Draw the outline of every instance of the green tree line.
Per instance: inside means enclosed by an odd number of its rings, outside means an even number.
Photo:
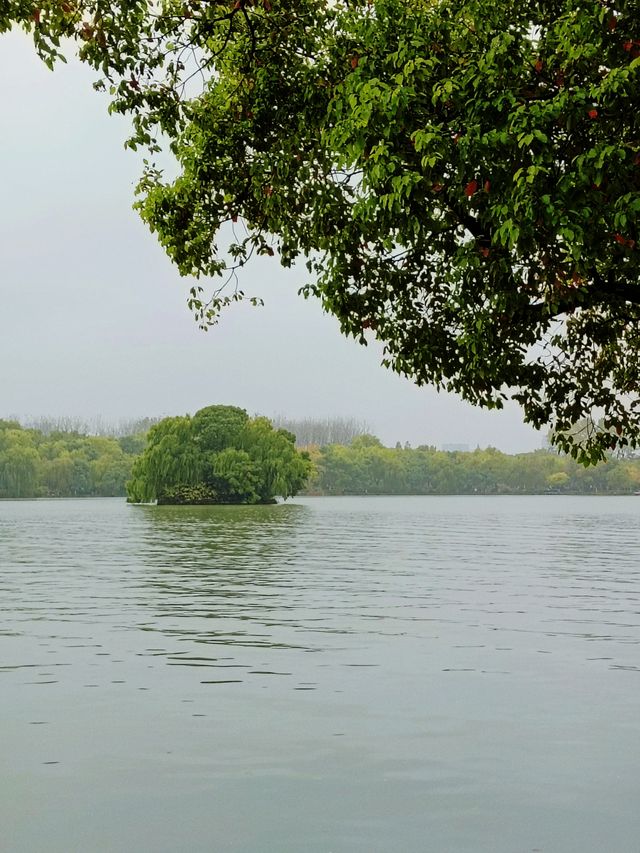
[[[314,466],[305,491],[310,494],[342,495],[411,494],[531,494],[560,493],[597,494],[629,494],[640,491],[640,459],[611,457],[596,466],[586,468],[567,456],[544,450],[510,456],[493,448],[464,452],[443,452],[431,446],[387,448],[371,434],[356,436],[348,447],[337,443],[306,448]],[[148,465],[158,463],[158,470],[162,470],[162,458],[183,419],[172,419],[153,433],[162,440],[162,454],[156,446],[153,462],[148,455],[157,442],[147,443],[146,433],[119,437],[89,436],[74,432],[55,431],[48,433],[23,427],[16,421],[0,420],[0,498],[125,496],[127,481],[132,488],[141,473],[149,474]],[[254,461],[235,451],[225,453],[216,462],[217,477],[233,480],[257,467],[269,472],[268,489],[260,499],[268,499],[281,472],[266,463],[273,459],[272,442],[283,443],[261,418],[251,430],[255,440]],[[188,464],[189,442],[180,442],[180,453],[172,454],[172,465]],[[303,471],[296,469],[295,488],[283,488],[288,493],[302,487]],[[291,456],[285,468],[296,458]]]
[[[350,446],[332,445],[308,449],[314,465],[314,473],[308,485],[308,493],[332,495],[455,494],[529,494],[562,493],[597,494],[632,494],[640,489],[640,459],[612,457],[596,466],[585,467],[568,456],[544,450],[510,456],[493,448],[480,449],[470,452],[443,452],[429,446],[386,448],[376,437],[363,435],[355,439]]]
[[[146,444],[144,434],[125,436],[119,438],[83,435],[77,432],[54,431],[47,434],[39,430],[24,428],[16,421],[0,420],[0,498],[66,497],[125,496],[125,483],[130,479],[134,460]]]

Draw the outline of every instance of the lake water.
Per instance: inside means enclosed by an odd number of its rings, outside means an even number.
[[[272,507],[207,508],[131,507],[118,499],[0,502],[0,849],[5,853],[183,853],[636,853],[640,850],[640,499],[568,497],[307,498]]]

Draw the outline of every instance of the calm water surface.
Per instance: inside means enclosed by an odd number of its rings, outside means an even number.
[[[209,851],[216,853],[636,853],[640,850],[640,498],[467,498],[308,498],[292,504],[257,508],[133,508],[118,500],[0,502],[0,849],[5,853]]]

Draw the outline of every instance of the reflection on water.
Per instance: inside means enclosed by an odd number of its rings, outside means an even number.
[[[153,612],[145,628],[181,639],[225,647],[238,646],[281,648],[300,647],[300,640],[288,643],[273,635],[273,614],[278,610],[293,610],[296,603],[286,601],[296,567],[287,551],[309,514],[306,507],[295,504],[272,506],[238,507],[140,507],[148,523],[142,542],[143,563],[153,568],[144,584],[149,593],[149,605]],[[182,665],[251,668],[249,664],[218,663],[218,659],[182,651],[169,654],[169,663]],[[229,661],[228,650],[221,660]]]
[[[293,504],[259,507],[130,507],[117,500],[0,502],[0,736],[8,770],[0,784],[0,824],[8,851],[133,850],[217,850],[241,853],[374,853],[438,851],[637,851],[640,739],[640,501],[634,498],[410,498],[306,499]]]

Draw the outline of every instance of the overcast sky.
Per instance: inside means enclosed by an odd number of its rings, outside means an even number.
[[[181,278],[131,208],[140,160],[122,147],[127,133],[127,121],[107,114],[105,97],[93,92],[91,72],[74,62],[50,72],[36,57],[28,40],[20,34],[0,36],[0,83],[2,103],[0,118],[0,235],[0,415],[102,417],[108,420],[190,412],[213,403],[236,404],[254,413],[309,417],[343,416],[364,420],[385,443],[493,445],[511,453],[539,448],[542,436],[524,425],[517,406],[499,414],[477,410],[453,396],[417,387],[380,366],[381,350],[376,344],[365,348],[340,336],[336,320],[323,313],[318,301],[304,301],[296,292],[306,279],[305,269],[283,271],[274,260],[262,259],[242,275],[243,290],[263,296],[266,307],[233,306],[218,326],[207,333],[199,331],[185,304],[190,282]]]

